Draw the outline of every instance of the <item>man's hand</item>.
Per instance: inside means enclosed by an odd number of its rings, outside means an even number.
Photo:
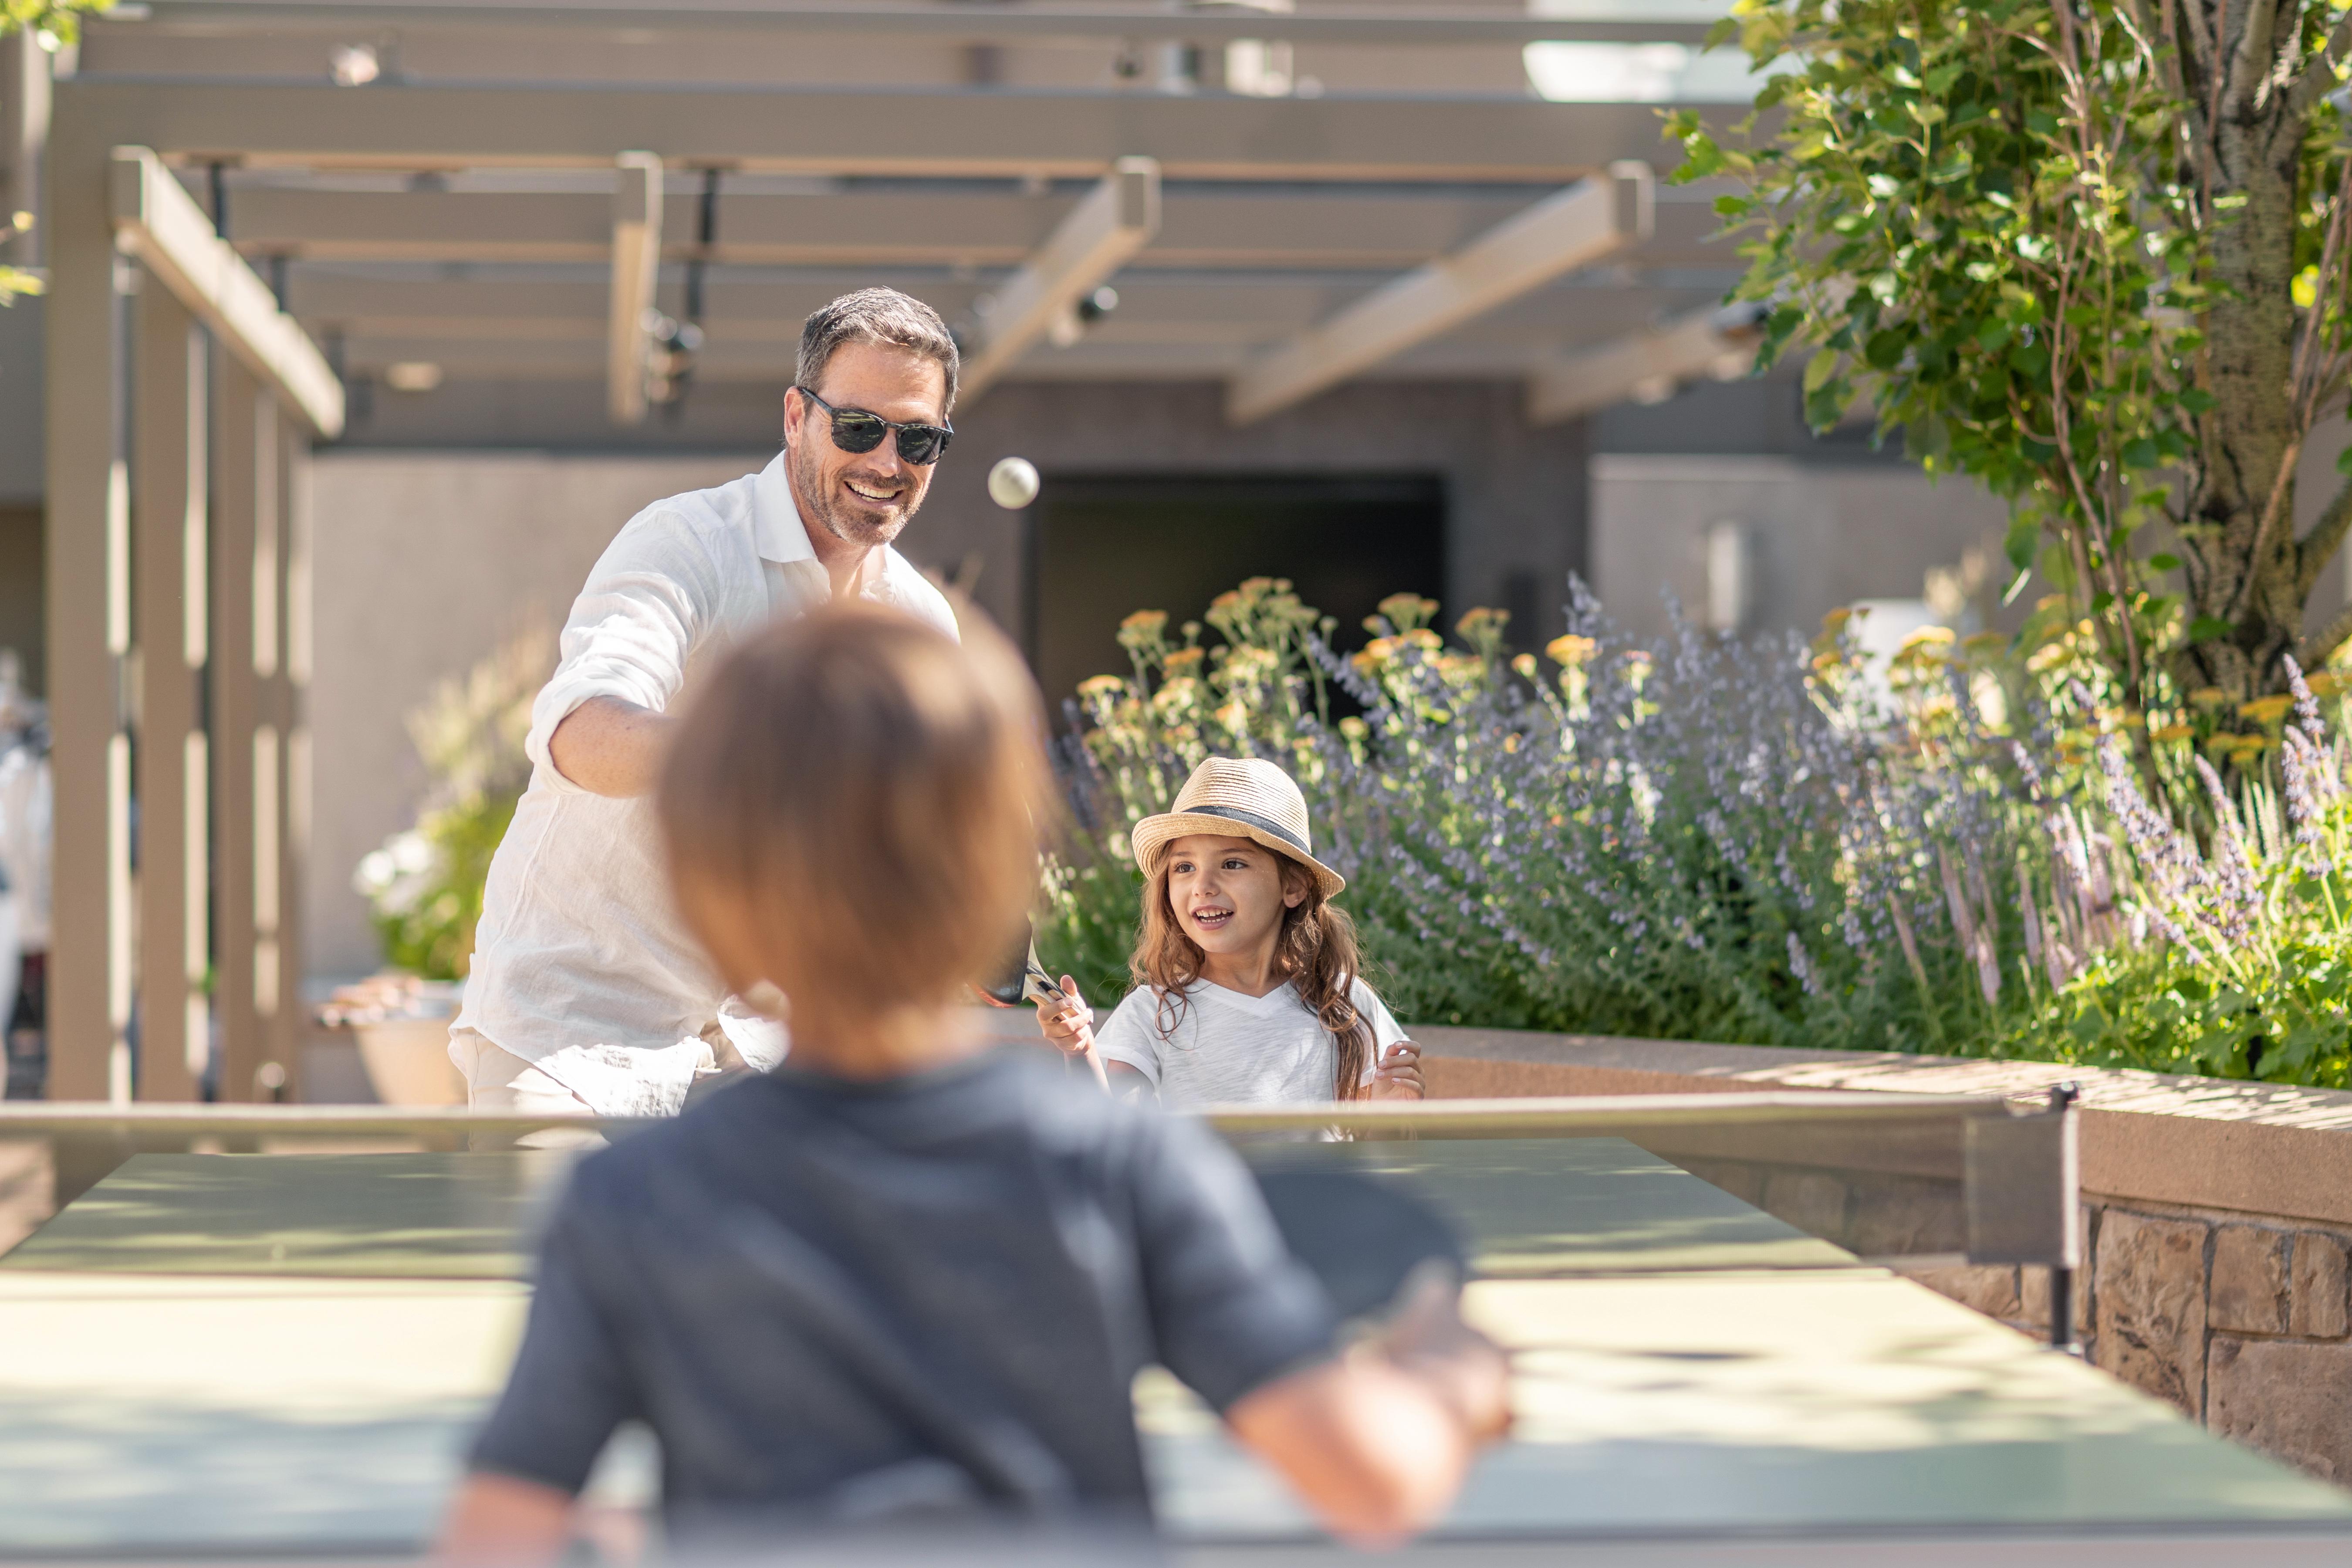
[[[655,787],[675,722],[673,717],[609,696],[591,698],[564,718],[549,739],[549,755],[563,779],[592,794],[618,798],[648,795]]]
[[[1399,1099],[1419,1100],[1425,1098],[1425,1083],[1419,1063],[1420,1047],[1406,1039],[1392,1044],[1383,1055],[1370,1089],[1372,1099]]]

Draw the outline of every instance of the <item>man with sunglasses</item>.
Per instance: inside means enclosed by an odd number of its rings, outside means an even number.
[[[853,595],[887,603],[955,636],[955,618],[944,596],[892,547],[920,505],[950,437],[959,354],[943,321],[926,304],[889,289],[866,289],[840,298],[812,314],[803,325],[794,384],[783,397],[783,450],[757,475],[654,503],[627,522],[593,570],[562,631],[560,667],[534,704],[526,746],[534,773],[489,870],[472,965],[449,1047],[477,1108],[531,1113],[667,1114],[677,1111],[698,1079],[737,1068],[772,1066],[783,1050],[781,1030],[726,995],[670,907],[650,800],[681,695],[730,644],[770,621]]]

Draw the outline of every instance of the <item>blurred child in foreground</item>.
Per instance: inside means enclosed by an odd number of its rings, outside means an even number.
[[[445,1559],[547,1562],[565,1544],[575,1495],[615,1426],[643,1420],[662,1446],[664,1512],[673,1535],[957,1520],[1145,1527],[1150,1507],[1129,1390],[1137,1370],[1156,1361],[1196,1390],[1336,1532],[1361,1542],[1397,1540],[1447,1506],[1472,1457],[1506,1422],[1501,1354],[1458,1319],[1453,1285],[1423,1279],[1379,1336],[1342,1351],[1329,1298],[1287,1253],[1246,1170],[1205,1128],[1113,1101],[1019,1053],[991,1054],[958,1024],[963,987],[1008,944],[1034,886],[1036,821],[1048,799],[1034,695],[1014,658],[993,638],[964,644],[882,608],[834,608],[762,635],[731,658],[683,724],[658,798],[678,906],[735,992],[770,980],[789,998],[794,1043],[790,1061],[583,1161],[548,1229],[524,1344],[444,1528]]]

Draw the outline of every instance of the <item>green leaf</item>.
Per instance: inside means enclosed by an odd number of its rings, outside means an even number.
[[[2187,632],[2187,639],[2193,644],[2217,640],[2229,637],[2235,629],[2233,623],[2222,618],[2201,615],[2191,622]]]
[[[1803,390],[1810,395],[1817,392],[1835,375],[1842,357],[1836,351],[1825,348],[1815,353],[1809,362],[1803,374]]]
[[[2160,572],[2168,572],[2176,570],[2180,566],[2181,563],[2179,557],[2169,552],[2159,552],[2149,557],[2147,563],[2151,569]]]
[[[2004,541],[2004,552],[2011,566],[2021,574],[2030,571],[2041,531],[2038,520],[2032,516],[2021,514],[2011,517]]]

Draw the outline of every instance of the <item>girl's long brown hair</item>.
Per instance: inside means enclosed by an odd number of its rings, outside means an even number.
[[[1276,853],[1283,895],[1302,890],[1304,899],[1286,910],[1276,944],[1276,970],[1295,984],[1304,1001],[1336,1039],[1335,1100],[1364,1098],[1363,1079],[1372,1048],[1372,1030],[1351,1000],[1351,987],[1361,967],[1351,918],[1328,902],[1317,878],[1306,866]],[[1144,886],[1141,930],[1129,968],[1135,984],[1150,987],[1158,1003],[1154,1022],[1163,1040],[1171,1037],[1189,1006],[1189,988],[1200,977],[1204,952],[1180,928],[1171,905],[1168,887],[1171,855],[1164,850]]]

